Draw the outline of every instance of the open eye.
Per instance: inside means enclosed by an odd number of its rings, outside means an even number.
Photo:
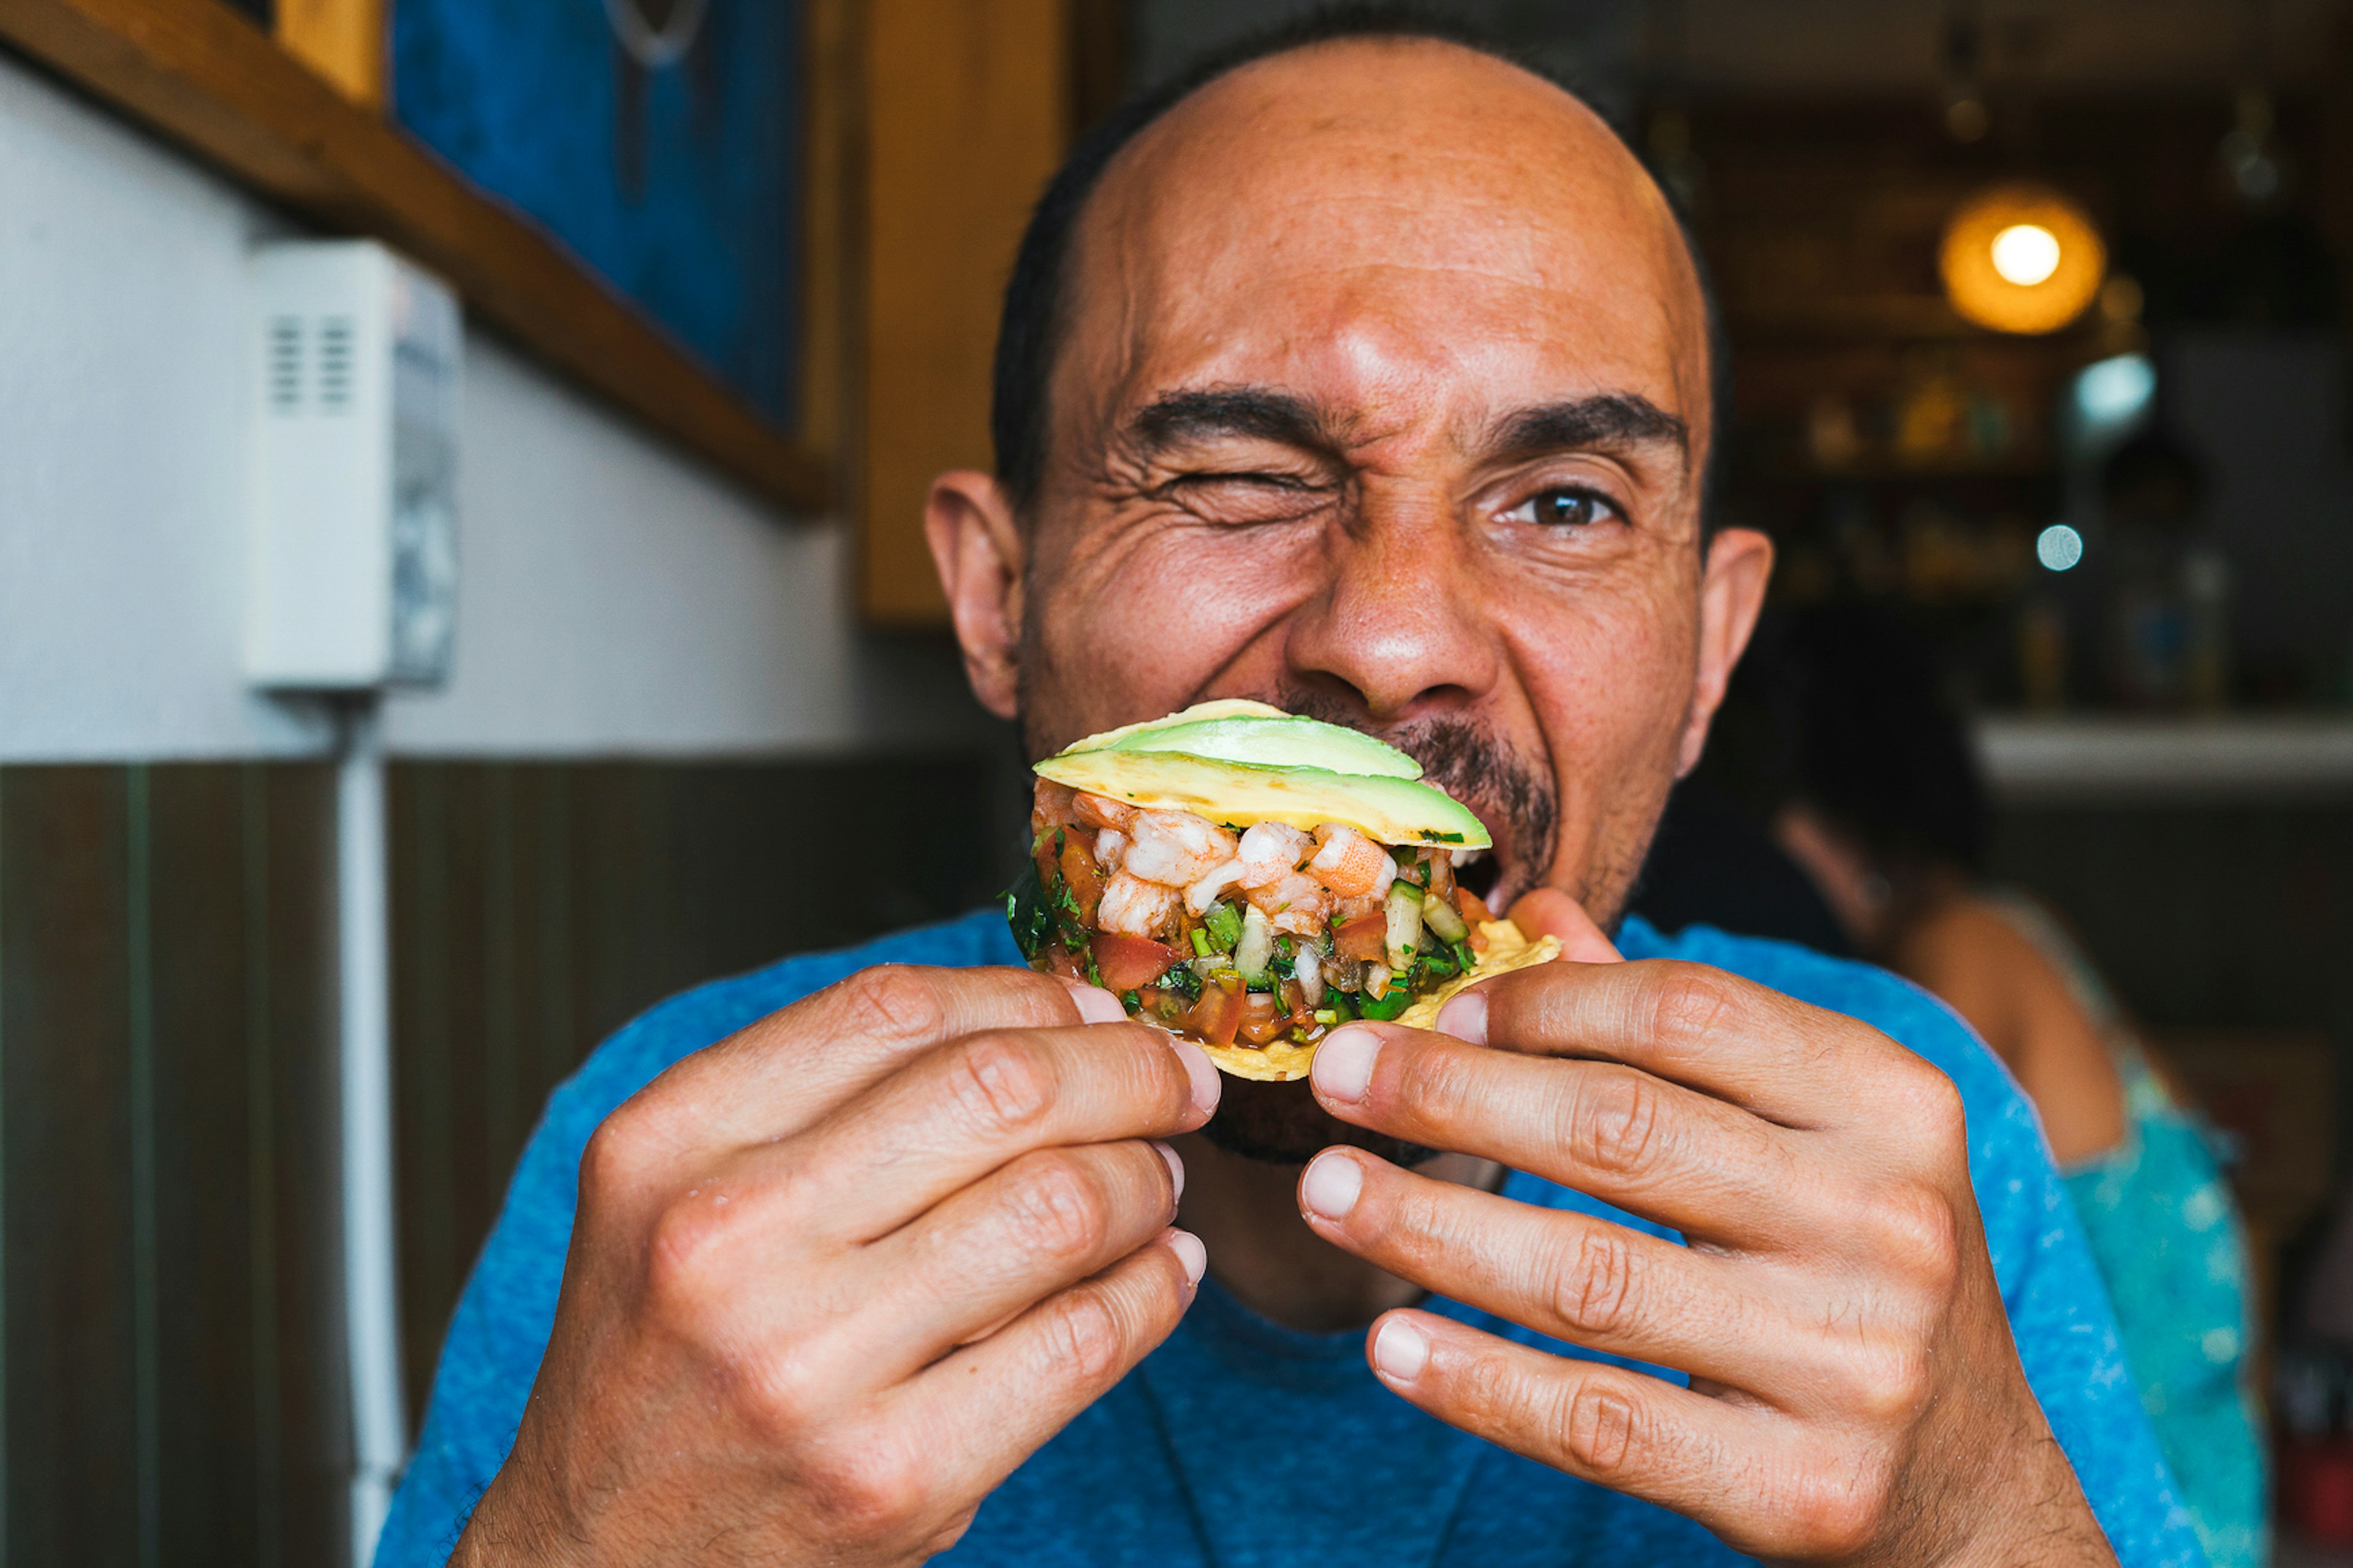
[[[1575,488],[1546,489],[1506,514],[1512,520],[1546,527],[1581,527],[1606,521],[1622,521],[1622,515],[1613,502],[1597,491]]]

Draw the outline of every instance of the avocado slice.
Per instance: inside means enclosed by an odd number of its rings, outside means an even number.
[[[1187,811],[1237,828],[1270,819],[1308,830],[1328,821],[1356,827],[1378,842],[1393,846],[1434,845],[1465,848],[1487,848],[1493,842],[1482,824],[1466,807],[1432,785],[1406,778],[1345,774],[1316,767],[1270,767],[1161,751],[1114,750],[1069,751],[1036,764],[1038,774],[1074,788],[1146,807]]]
[[[1180,752],[1213,760],[1262,766],[1313,768],[1345,774],[1415,779],[1421,775],[1421,766],[1406,753],[1358,731],[1310,719],[1291,716],[1271,717],[1251,714],[1204,719],[1141,730],[1101,749],[1137,752]]]
[[[1160,718],[1125,725],[1086,737],[1065,748],[1063,754],[1110,748],[1134,737],[1157,732],[1176,725],[1236,718],[1289,719],[1293,716],[1271,705],[1247,699],[1221,699],[1205,701]]]

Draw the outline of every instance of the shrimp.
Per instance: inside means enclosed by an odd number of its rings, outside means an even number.
[[[1115,828],[1106,826],[1096,836],[1093,851],[1097,864],[1108,870],[1118,870],[1128,842],[1125,835]]]
[[[1185,889],[1235,855],[1235,837],[1209,821],[1185,812],[1145,810],[1139,812],[1126,829],[1130,839],[1124,861],[1124,869],[1134,877],[1172,889]]]
[[[1092,827],[1125,829],[1137,815],[1139,808],[1104,796],[1079,792],[1071,807],[1078,821]]]
[[[1096,914],[1096,928],[1106,932],[1153,938],[1174,919],[1178,893],[1173,889],[1144,880],[1124,869],[1113,875],[1103,892]]]
[[[1228,860],[1194,882],[1187,889],[1185,902],[1189,911],[1197,917],[1205,915],[1227,889],[1237,883],[1242,873],[1242,862],[1238,858]]]
[[[1342,825],[1326,824],[1318,829],[1317,837],[1323,846],[1305,868],[1335,896],[1349,898],[1386,892],[1386,882],[1395,879],[1395,863],[1388,852],[1360,832]]]
[[[1333,910],[1332,897],[1314,878],[1293,871],[1284,873],[1280,879],[1247,891],[1248,901],[1264,913],[1275,929],[1302,936],[1314,936],[1324,931]]]
[[[1241,887],[1252,889],[1271,884],[1295,870],[1314,845],[1309,836],[1284,824],[1268,821],[1256,824],[1241,836],[1239,857],[1242,864]]]

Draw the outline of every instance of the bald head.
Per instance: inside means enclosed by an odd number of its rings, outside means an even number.
[[[1691,250],[1659,188],[1613,131],[1567,89],[1440,24],[1356,21],[1292,29],[1245,46],[1116,114],[1085,139],[1039,204],[1008,289],[997,352],[992,425],[1000,479],[1025,510],[1044,472],[1065,348],[1105,352],[1142,302],[1119,291],[1175,269],[1196,269],[1210,284],[1264,268],[1466,270],[1574,289],[1589,280],[1641,280],[1640,308],[1653,339],[1676,342],[1679,387],[1695,461],[1703,460],[1712,429],[1710,307]],[[1509,311],[1503,289],[1488,303]]]

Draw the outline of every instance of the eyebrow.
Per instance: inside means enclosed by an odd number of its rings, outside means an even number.
[[[1568,400],[1521,410],[1504,422],[1492,457],[1506,459],[1526,458],[1546,452],[1582,448],[1623,448],[1654,444],[1672,445],[1688,459],[1691,446],[1686,421],[1637,394],[1613,393]]]
[[[1149,457],[1189,442],[1237,437],[1254,437],[1301,447],[1324,448],[1331,446],[1330,434],[1307,402],[1290,394],[1257,387],[1180,391],[1165,394],[1137,411],[1128,422],[1128,435],[1141,455]]]

